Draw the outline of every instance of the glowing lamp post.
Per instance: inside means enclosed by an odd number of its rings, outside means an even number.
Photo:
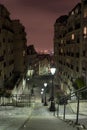
[[[44,83],[45,91],[45,99],[44,106],[47,106],[46,95],[46,91],[47,83]]]
[[[55,111],[55,107],[54,94],[54,86],[53,82],[55,71],[56,73],[56,69],[57,68],[53,67],[50,69],[52,76],[52,83],[51,92],[51,96],[50,101],[51,99],[51,104],[49,109],[51,110],[49,111]]]
[[[44,87],[47,87],[47,83],[44,83]]]
[[[44,102],[43,97],[44,89],[42,87],[41,92],[41,102],[43,103]]]

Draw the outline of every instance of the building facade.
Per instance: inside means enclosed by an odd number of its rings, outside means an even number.
[[[35,75],[36,74],[37,76],[38,68],[38,62],[36,61],[38,61],[37,57],[37,53],[34,47],[34,45],[29,45],[27,48],[27,67],[28,71],[27,72],[27,76]]]
[[[14,33],[12,27],[12,22],[9,16],[10,14],[6,8],[2,5],[0,5],[0,20],[1,18],[0,23],[0,87],[2,88],[4,84],[4,80],[5,81],[12,78],[13,77],[14,65],[13,49],[13,41]]]
[[[34,47],[34,45],[29,45],[27,48],[27,66],[28,70],[27,75],[28,76],[32,75],[33,72],[33,75],[38,75],[36,76],[41,75],[48,75],[50,72],[50,65],[52,60],[52,56],[49,54],[43,54],[37,53]]]
[[[21,24],[19,20],[14,20],[12,21],[14,33],[14,45],[13,43],[14,51],[14,72],[19,73],[22,75],[24,75],[24,74],[26,70],[26,49],[27,51],[26,42],[26,34],[24,26]]]
[[[0,4],[0,93],[1,95],[1,91],[6,90],[5,89],[13,87],[13,84],[14,72],[17,71],[21,73],[23,73],[25,69],[24,58],[25,60],[25,52],[26,36],[26,32],[25,34],[24,28],[22,24],[20,24],[20,22],[16,20],[11,20],[9,11],[4,7],[5,6]]]
[[[43,55],[38,55],[39,61],[39,75],[49,75],[50,73],[51,60],[51,56],[48,54],[41,54]]]
[[[81,1],[81,3],[79,3],[70,11],[68,15],[60,16],[56,21],[54,25],[54,52],[56,64],[57,70],[57,77],[58,83],[60,86],[60,87],[66,94],[72,92],[74,88],[73,86],[73,82],[78,78],[82,76],[87,84],[87,59],[86,55],[87,51],[87,44],[86,46],[87,40],[87,36],[86,38],[87,32],[87,2],[85,1]]]

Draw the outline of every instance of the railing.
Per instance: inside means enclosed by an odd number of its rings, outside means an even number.
[[[75,91],[70,94],[66,96],[64,96],[58,101],[56,113],[55,111],[54,116],[56,114],[58,118],[59,116],[60,111],[59,107],[62,103],[63,107],[64,105],[63,110],[63,115],[62,119],[65,120],[66,120],[66,111],[67,107],[66,107],[69,103],[67,102],[71,100],[70,99],[76,95],[76,101],[75,99],[76,107],[76,113],[73,114],[76,114],[76,118],[74,124],[75,125],[79,125],[79,117],[80,113],[79,112],[80,108],[79,105],[80,107],[81,93],[86,92],[87,92],[87,87],[84,87],[80,89]]]
[[[0,106],[31,106],[31,104],[35,102],[35,98],[34,94],[33,96],[29,94],[14,94],[9,97],[7,99],[5,96],[1,97],[0,98]]]

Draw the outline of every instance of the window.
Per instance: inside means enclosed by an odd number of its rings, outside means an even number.
[[[4,75],[4,80],[6,80],[6,75]]]
[[[4,62],[4,67],[6,67],[6,62]]]
[[[0,48],[2,44],[0,41]]]
[[[3,38],[3,42],[5,43],[5,38]]]
[[[61,53],[63,53],[63,49],[61,48],[60,52],[61,50]]]
[[[87,27],[84,27],[83,31],[84,37],[85,39],[87,36]]]
[[[0,77],[2,73],[2,72],[0,69]]]
[[[77,65],[76,67],[76,71],[78,72],[79,71],[79,67]]]
[[[74,15],[74,11],[72,11],[71,14]]]
[[[63,40],[61,40],[61,44],[63,44]]]
[[[25,50],[23,50],[23,56],[25,56]]]
[[[4,49],[3,53],[6,54],[6,51]]]
[[[11,77],[11,73],[10,71],[10,75]]]
[[[75,35],[73,34],[72,33],[71,39],[74,40],[75,39]]]
[[[84,34],[87,34],[87,27],[84,27]]]

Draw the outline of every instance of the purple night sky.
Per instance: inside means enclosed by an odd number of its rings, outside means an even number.
[[[8,10],[11,14],[10,15],[11,19],[19,19],[21,23],[25,26],[25,30],[27,34],[27,45],[34,44],[36,50],[46,50],[44,49],[52,50],[53,48],[53,42],[54,28],[54,24],[57,18],[61,15],[68,14],[68,12],[72,10],[77,3],[81,1],[81,0],[48,0],[0,0],[0,3],[4,5]]]

